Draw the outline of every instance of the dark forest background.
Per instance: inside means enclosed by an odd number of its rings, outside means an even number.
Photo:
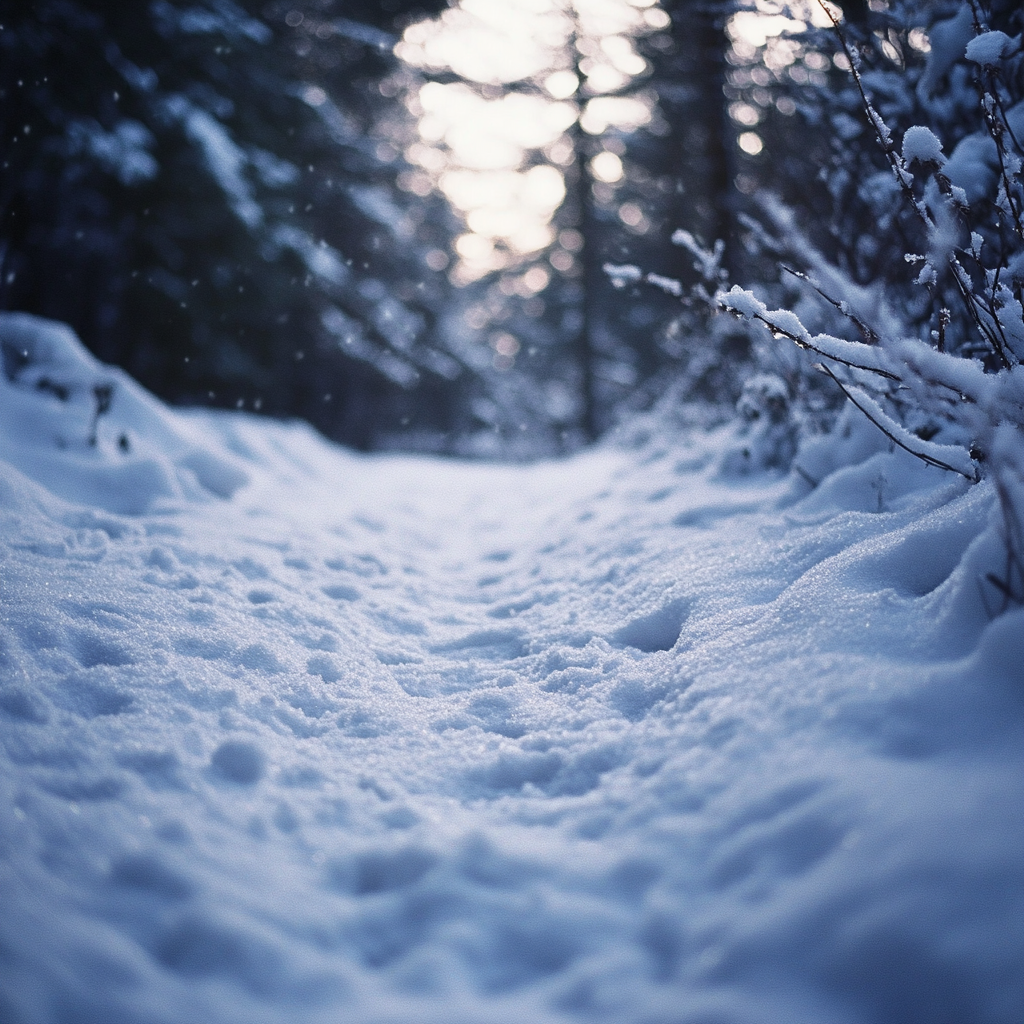
[[[363,449],[398,448],[517,458],[574,449],[662,399],[711,420],[734,406],[765,336],[714,309],[713,293],[728,281],[759,282],[792,306],[805,301],[806,283],[778,269],[825,259],[866,288],[882,276],[911,296],[912,272],[902,264],[914,230],[891,193],[864,185],[888,170],[851,83],[843,46],[830,26],[751,40],[736,33],[737,13],[772,19],[786,4],[666,0],[630,41],[641,62],[615,94],[643,96],[653,112],[647,123],[626,128],[586,122],[588,102],[608,94],[590,68],[599,49],[581,21],[558,60],[580,83],[566,98],[578,115],[565,129],[557,162],[566,183],[548,243],[472,280],[455,273],[461,218],[410,157],[417,127],[407,99],[426,81],[452,82],[455,72],[402,62],[394,49],[408,26],[443,15],[441,0],[139,0],[0,0],[0,305],[69,322],[99,359],[120,365],[164,400],[306,418],[332,439]],[[927,30],[955,19],[962,3],[851,2],[842,4],[845,38],[864,57],[886,114],[912,124],[926,106]],[[488,96],[543,90],[537,76],[466,86]],[[992,23],[1019,32],[1017,4],[996,2]],[[906,298],[922,337],[934,328],[921,298]],[[774,367],[795,389],[815,389],[785,360]],[[828,322],[827,301],[814,316]],[[898,240],[886,249],[883,228]]]

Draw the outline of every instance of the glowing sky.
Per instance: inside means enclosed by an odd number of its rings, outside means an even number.
[[[637,39],[666,29],[670,16],[654,0],[464,0],[437,18],[409,25],[395,51],[406,64],[443,79],[422,83],[406,100],[418,123],[419,138],[404,153],[415,169],[399,180],[404,188],[421,196],[438,189],[461,215],[466,227],[456,240],[453,279],[464,284],[491,271],[522,266],[556,242],[552,218],[566,195],[565,171],[577,155],[568,134],[578,120],[581,130],[596,138],[612,130],[628,132],[653,122],[657,97],[641,87],[648,65],[636,46]],[[734,13],[726,26],[731,47],[741,61],[762,58],[769,67],[793,65],[803,48],[786,34],[800,32],[809,24],[828,25],[828,18],[816,0],[752,0],[748,9]],[[756,106],[742,101],[729,106],[741,150],[756,156],[764,145],[756,130],[761,115]],[[590,176],[601,185],[613,186],[625,177],[621,152],[609,143],[590,159]],[[618,214],[623,223],[643,231],[643,213],[632,203],[624,203]],[[553,268],[560,270],[572,265],[572,242],[550,254]],[[448,257],[438,252],[435,266],[441,268]]]
[[[459,261],[453,272],[457,280],[472,280],[492,270],[515,266],[556,241],[552,217],[566,195],[564,170],[576,156],[566,134],[579,119],[583,131],[597,136],[613,128],[627,131],[650,122],[655,98],[647,94],[607,95],[629,86],[647,71],[647,63],[636,50],[635,39],[668,26],[668,16],[651,0],[466,0],[437,19],[409,26],[395,52],[405,63],[429,72],[451,72],[464,81],[426,82],[411,99],[411,109],[417,117],[420,139],[404,154],[422,173],[408,183],[414,188],[438,188],[465,218],[466,230],[455,242]],[[597,155],[592,169],[596,180],[609,183],[622,179],[622,160],[610,151]],[[554,266],[567,257],[555,253]]]

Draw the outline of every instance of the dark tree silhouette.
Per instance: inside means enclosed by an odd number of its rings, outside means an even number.
[[[439,399],[463,369],[431,339],[431,323],[446,282],[423,266],[424,245],[395,185],[396,158],[380,156],[373,139],[369,86],[394,66],[387,35],[403,17],[429,10],[431,4],[346,7],[344,19],[329,5],[237,5],[227,0],[192,3],[115,4],[91,0],[39,0],[0,4],[0,136],[6,140],[0,187],[0,304],[68,321],[102,359],[121,364],[163,397],[304,415],[334,437],[365,446],[400,419],[409,388],[420,386],[436,398],[425,405],[443,415],[448,404]],[[354,21],[357,13],[372,15],[372,24]],[[318,64],[330,41],[331,62]]]

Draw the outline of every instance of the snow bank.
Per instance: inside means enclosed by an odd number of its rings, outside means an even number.
[[[738,433],[658,438],[638,451],[596,450],[560,463],[507,467],[344,453],[301,426],[172,412],[83,354],[66,331],[37,321],[2,319],[0,338],[18,337],[0,394],[0,1014],[3,1024],[386,1021],[716,1024],[1016,1024],[1024,998],[1023,610],[993,617],[998,591],[985,580],[1004,566],[992,490],[918,462],[857,417],[796,456],[804,475],[729,471]],[[111,381],[114,395],[89,445],[96,386]]]
[[[139,514],[169,500],[229,497],[248,478],[242,464],[204,438],[203,421],[172,414],[121,370],[99,364],[84,348],[69,327],[23,313],[0,313],[0,432],[3,460],[61,497],[113,512]]]

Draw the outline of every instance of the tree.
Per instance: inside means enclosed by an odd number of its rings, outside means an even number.
[[[365,445],[397,424],[412,385],[436,393],[421,405],[443,416],[445,403],[437,400],[462,367],[431,344],[430,325],[445,281],[426,272],[417,227],[392,182],[400,166],[380,154],[366,133],[374,111],[366,87],[393,67],[385,28],[394,27],[372,4],[376,25],[336,17],[331,4],[243,7],[226,0],[131,5],[82,0],[3,4],[0,38],[0,130],[8,141],[0,186],[0,303],[69,321],[100,358],[119,363],[164,397],[304,415],[334,437]],[[316,56],[333,40],[333,68],[316,67]]]
[[[717,141],[723,116],[724,3],[677,4],[670,14],[652,3],[611,0],[601,5],[565,2],[544,9],[467,4],[407,31],[398,53],[428,80],[410,83],[409,94],[429,142],[413,145],[428,185],[444,191],[465,215],[468,229],[456,240],[454,277],[463,289],[478,348],[491,344],[494,372],[479,377],[489,424],[513,433],[546,421],[568,447],[601,434],[628,408],[651,400],[681,358],[675,341],[664,338],[664,325],[677,317],[678,298],[649,291],[625,303],[604,269],[607,264],[644,263],[672,273],[681,256],[669,243],[674,229],[686,226],[713,242],[724,221],[731,178],[722,171],[728,156]],[[473,118],[514,119],[518,110],[531,128],[515,136],[507,165],[475,167],[476,155],[461,152],[461,128]],[[485,61],[489,38],[504,30],[524,35]],[[542,397],[555,383],[569,400]],[[504,211],[489,197],[503,190],[508,197]],[[495,141],[493,154],[509,147],[507,139]],[[512,386],[523,373],[533,386]],[[447,105],[460,112],[445,123]]]
[[[642,281],[625,286],[636,305],[631,322],[622,322],[620,333],[631,340],[635,353],[637,388],[619,400],[632,407],[654,401],[668,390],[675,402],[730,408],[739,396],[739,379],[750,358],[748,333],[713,318],[713,297],[721,274],[736,276],[744,265],[737,218],[740,213],[734,127],[727,115],[727,56],[731,56],[727,25],[737,5],[731,0],[679,0],[665,4],[669,27],[640,41],[640,51],[652,70],[645,86],[657,97],[658,120],[629,138],[626,155],[630,171],[625,180],[636,189],[633,201],[643,211],[650,228],[640,236],[632,235],[623,256],[626,263],[639,264],[646,272]],[[610,303],[611,318],[623,318],[623,303]]]

